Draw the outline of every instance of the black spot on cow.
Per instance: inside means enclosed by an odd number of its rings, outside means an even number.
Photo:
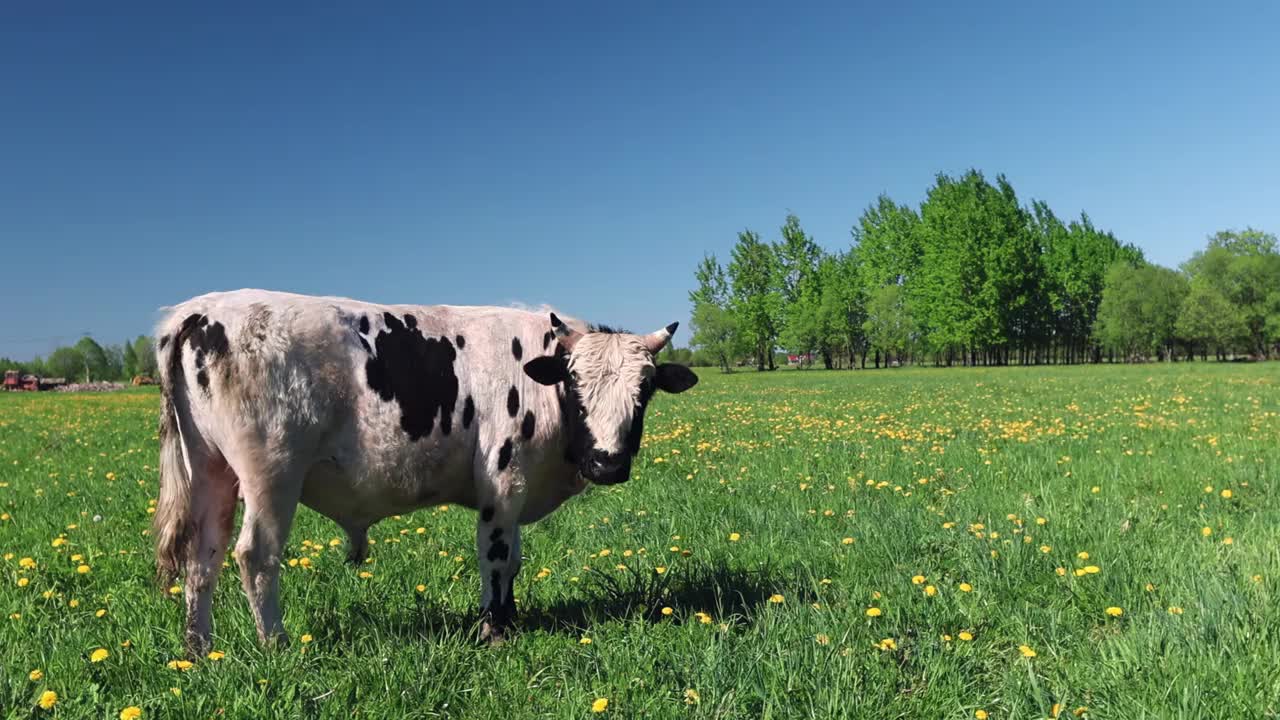
[[[492,593],[491,607],[489,609],[494,617],[495,622],[501,623],[502,620],[503,600],[501,589],[501,573],[497,570],[493,570],[490,577]]]
[[[472,397],[468,395],[465,400],[462,421],[464,429],[468,429],[471,425],[475,416],[475,405]]]
[[[455,341],[458,349],[464,349],[466,344],[465,337],[460,334],[456,336]]]
[[[498,540],[503,536],[504,532],[503,528],[497,527],[492,530],[490,536],[490,542],[494,542]]]
[[[510,549],[507,543],[500,537],[492,541],[486,558],[491,562],[501,561],[506,562],[510,556]]]
[[[512,440],[509,437],[504,443],[500,449],[498,460],[498,469],[501,473],[510,463],[512,458],[513,448]]]
[[[481,520],[486,523],[492,521],[496,509],[492,506],[487,506],[482,509],[481,516]]]
[[[518,337],[513,337],[512,340],[511,347],[514,358],[518,361],[522,359],[523,352],[522,345]]]
[[[181,353],[180,345],[184,342],[189,343],[195,352],[195,362],[198,369],[196,381],[208,396],[210,392],[208,370],[209,365],[228,355],[229,345],[224,326],[219,322],[209,323],[207,316],[197,313],[185,318],[175,338],[175,351],[174,356],[180,363]]]
[[[361,335],[356,335],[362,347],[366,352],[368,354],[372,355],[372,349],[365,337]]]
[[[517,414],[520,406],[520,400],[517,388],[513,385],[509,391],[507,401],[507,407],[510,417],[514,418]]]
[[[166,334],[167,335],[162,335],[159,339],[159,349],[164,350],[169,341],[170,337]]]
[[[408,328],[412,330],[417,328],[418,324],[417,318],[412,314],[406,313],[404,316],[404,320],[405,324]]]
[[[528,440],[532,438],[534,434],[536,422],[535,415],[531,410],[527,410],[524,416],[521,426],[521,434],[524,439]]]
[[[544,351],[548,348],[555,335],[554,331],[548,331],[544,333],[542,343],[542,347]]]
[[[370,323],[367,315],[362,315],[359,322],[359,333],[363,335],[367,335],[370,331]]]
[[[412,325],[408,325],[390,313],[384,313],[385,329],[379,332],[375,340],[376,355],[366,361],[367,384],[386,402],[395,400],[401,408],[401,426],[412,442],[430,434],[438,416],[441,432],[447,436],[452,430],[452,416],[458,396],[458,381],[453,368],[457,353],[447,337],[425,338],[417,328],[416,317],[405,315],[406,321],[412,319]]]

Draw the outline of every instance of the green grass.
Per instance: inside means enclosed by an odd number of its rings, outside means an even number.
[[[154,585],[148,507],[157,494],[156,393],[0,395],[0,699],[0,717],[28,717],[45,689],[60,698],[49,716],[115,718],[125,706],[141,706],[145,717],[589,717],[593,700],[608,698],[607,718],[929,717],[1045,718],[1059,702],[1065,718],[1081,706],[1094,718],[1265,718],[1280,713],[1280,367],[1194,364],[1167,366],[744,373],[726,376],[704,369],[697,389],[654,400],[643,457],[629,484],[590,491],[524,532],[525,562],[515,591],[522,614],[519,631],[501,648],[477,645],[474,513],[459,507],[428,509],[376,525],[368,579],[344,564],[337,527],[310,511],[299,512],[288,555],[311,563],[284,569],[283,602],[293,645],[280,652],[260,651],[235,570],[225,571],[215,606],[215,647],[226,656],[180,672],[166,665],[181,656],[182,603]],[[110,656],[90,663],[97,647]]]

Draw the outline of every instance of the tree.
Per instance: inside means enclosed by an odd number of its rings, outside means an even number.
[[[45,362],[45,370],[51,376],[72,379],[76,377],[78,373],[84,372],[85,364],[85,359],[78,349],[71,347],[59,347],[50,354]]]
[[[779,274],[779,263],[773,248],[759,238],[758,234],[749,229],[739,233],[728,272],[732,290],[731,308],[737,329],[756,357],[758,370],[774,369],[773,351],[776,345],[782,307],[782,298],[776,284]]]
[[[85,382],[89,382],[95,379],[101,379],[107,376],[110,370],[110,361],[104,349],[95,341],[91,337],[85,336],[78,341],[75,348],[81,357],[82,365],[80,370]]]
[[[1221,231],[1210,237],[1206,250],[1197,253],[1183,266],[1194,280],[1216,290],[1230,305],[1235,317],[1231,320],[1245,328],[1240,342],[1248,352],[1264,358],[1268,357],[1277,334],[1268,328],[1275,324],[1272,297],[1280,283],[1280,257],[1275,236],[1250,228],[1243,231]]]
[[[730,291],[724,269],[713,254],[708,254],[703,257],[695,271],[695,278],[698,284],[697,288],[689,293],[690,302],[696,307],[700,303],[709,303],[725,309],[730,301]]]
[[[918,331],[907,305],[905,289],[900,285],[888,284],[875,289],[868,298],[866,306],[866,319],[863,326],[869,343],[874,347],[883,352],[887,363],[890,357],[903,357],[914,342]]]
[[[1145,263],[1137,267],[1119,261],[1108,271],[1097,321],[1098,340],[1104,345],[1119,351],[1125,359],[1138,360],[1154,354],[1172,359],[1177,334],[1176,326],[1180,310],[1189,290],[1185,275],[1164,267]]]
[[[154,378],[158,377],[158,368],[153,340],[145,335],[140,335],[133,341],[134,352],[137,360],[137,373]]]
[[[1222,358],[1228,350],[1238,345],[1247,334],[1247,329],[1240,320],[1239,315],[1226,298],[1208,282],[1197,280],[1191,282],[1189,293],[1184,301],[1175,325],[1176,334],[1194,347],[1199,345],[1205,355],[1212,349],[1216,357]]]
[[[736,357],[739,346],[734,315],[727,310],[710,302],[700,302],[695,307],[691,322],[693,330],[691,344],[709,355],[714,363],[725,372],[731,371],[731,361]]]
[[[783,346],[805,355],[818,348],[822,341],[823,330],[819,326],[819,311],[822,289],[819,282],[818,266],[824,252],[803,231],[795,214],[789,214],[781,231],[783,241],[773,247],[778,259],[779,290],[783,304],[781,342]]]
[[[136,350],[133,342],[128,341],[123,344],[122,359],[122,371],[124,379],[130,379],[139,374],[137,367],[138,363]]]

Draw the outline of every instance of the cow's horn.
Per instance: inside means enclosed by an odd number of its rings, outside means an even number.
[[[550,316],[551,323],[559,345],[563,347],[567,352],[572,352],[574,346],[580,338],[581,334],[570,327],[553,313]]]
[[[644,344],[646,348],[650,353],[655,355],[663,349],[678,328],[678,322],[673,322],[665,327],[644,337]]]

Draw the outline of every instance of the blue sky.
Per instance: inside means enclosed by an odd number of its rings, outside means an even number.
[[[366,4],[16,3],[0,18],[0,309],[0,355],[28,357],[90,332],[107,343],[149,331],[160,307],[206,291],[254,286],[392,302],[476,304],[551,303],[574,315],[644,331],[687,316],[693,266],[705,251],[724,257],[744,226],[775,239],[788,210],[828,249],[846,248],[851,224],[880,191],[917,204],[937,172],[1005,172],[1024,200],[1045,199],[1061,217],[1083,211],[1163,264],[1181,263],[1216,229],[1250,225],[1280,233],[1280,3],[1036,3],[668,3]]]

